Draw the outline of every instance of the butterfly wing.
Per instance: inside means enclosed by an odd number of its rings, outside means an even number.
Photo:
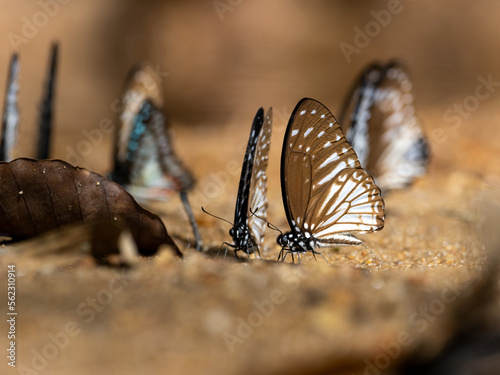
[[[158,108],[163,107],[163,92],[160,84],[161,80],[157,73],[148,65],[141,63],[136,65],[131,69],[126,78],[121,97],[121,105],[119,108],[119,116],[117,136],[115,143],[115,156],[118,162],[123,162],[127,159],[128,140],[134,126],[134,122],[135,118],[141,109],[145,100],[149,100]]]
[[[324,105],[312,99],[305,98],[298,103],[291,117],[285,135],[281,163],[281,179],[282,193],[286,215],[292,230],[303,233],[309,233],[321,243],[350,244],[344,233],[355,231],[370,232],[382,229],[384,222],[384,203],[378,188],[371,177],[362,168],[354,150],[347,141],[336,119]]]
[[[115,169],[112,176],[113,180],[124,185],[129,192],[137,199],[141,201],[149,199],[165,199],[169,192],[178,190],[174,180],[168,177],[164,172],[161,166],[160,154],[158,151],[158,138],[155,133],[155,129],[163,129],[164,123],[164,119],[162,113],[158,111],[151,101],[145,100],[132,122],[131,131],[127,140],[127,144],[122,146],[126,149],[126,158],[124,162],[115,164]]]
[[[58,55],[59,48],[57,43],[54,43],[51,48],[48,74],[46,79],[44,92],[41,106],[39,122],[39,134],[37,154],[37,159],[48,159],[50,155],[50,145],[52,129],[53,106],[57,73]]]
[[[248,226],[258,245],[262,245],[266,223],[262,218],[266,219],[268,206],[267,197],[267,180],[266,171],[268,163],[268,159],[272,129],[272,108],[269,108],[265,116],[262,127],[259,133],[254,155],[249,194],[249,204],[248,221]],[[253,216],[252,212],[256,214]]]
[[[377,181],[383,189],[389,189],[402,188],[411,183],[413,179],[425,173],[430,154],[428,143],[423,133],[420,122],[416,116],[413,104],[412,85],[408,75],[403,66],[394,62],[386,65],[383,70],[382,77],[377,89],[372,111],[372,120],[374,124],[379,124],[381,134],[377,138],[377,143],[373,145],[372,158],[374,163],[367,168],[375,174]]]
[[[373,146],[371,142],[377,139],[377,134],[373,133],[380,130],[375,126],[370,126],[371,112],[377,88],[380,81],[382,68],[377,64],[372,64],[365,69],[352,88],[343,107],[340,118],[340,122],[344,133],[352,146],[356,151],[360,162],[362,166],[368,169],[370,161],[370,152]]]
[[[2,133],[0,145],[0,161],[10,161],[13,157],[13,151],[16,143],[18,128],[19,118],[18,101],[19,79],[20,63],[17,54],[13,54],[10,63],[6,95],[5,100],[3,116]]]
[[[193,177],[174,152],[172,145],[166,118],[161,109],[163,102],[160,77],[149,65],[138,64],[129,72],[122,94],[122,105],[120,109],[115,149],[113,180],[120,183],[133,185],[137,191],[149,188],[163,188],[163,192],[151,190],[152,195],[165,195],[165,191],[171,190],[180,191],[188,191],[193,187],[195,182]]]
[[[382,189],[402,188],[412,182],[414,178],[425,173],[429,155],[428,144],[424,136],[419,122],[415,115],[411,90],[412,86],[407,73],[403,66],[395,62],[391,62],[384,66],[372,65],[365,70],[352,91],[351,99],[346,102],[341,119],[348,140],[357,152],[362,166],[375,176],[376,181]]]
[[[235,210],[234,224],[235,228],[242,225],[247,226],[247,217],[249,209],[249,199],[253,165],[255,158],[255,152],[264,120],[264,113],[263,108],[259,108],[254,118],[251,129],[242,167]]]

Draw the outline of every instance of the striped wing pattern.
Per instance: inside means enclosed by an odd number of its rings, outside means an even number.
[[[363,169],[354,150],[347,141],[336,119],[324,105],[312,99],[305,98],[298,103],[289,122],[284,141],[281,170],[282,190],[285,208],[290,226],[297,233],[304,233],[306,237],[312,236],[320,247],[332,244],[353,244],[352,237],[348,232],[372,232],[382,229],[384,224],[384,203],[379,189],[371,177]]]
[[[345,104],[341,120],[348,140],[358,153],[362,166],[375,176],[377,183],[383,190],[388,189],[402,188],[408,185],[417,177],[425,173],[429,155],[429,148],[413,106],[412,84],[406,71],[403,66],[395,62],[390,62],[384,66],[374,64],[368,67],[357,82],[350,95],[350,100]]]
[[[14,152],[13,152],[17,142],[17,138],[19,118],[18,100],[19,82],[20,63],[17,54],[13,54],[10,63],[7,86],[7,90],[5,98],[2,126],[2,134],[0,144],[0,161],[8,161],[12,160]]]
[[[262,128],[259,133],[253,164],[250,185],[249,199],[248,226],[258,246],[262,246],[266,222],[260,218],[266,218],[268,205],[267,198],[267,182],[266,169],[267,169],[272,129],[272,108],[269,108],[265,116]],[[256,214],[253,216],[252,212]]]
[[[255,158],[255,154],[258,142],[258,138],[262,128],[264,119],[264,111],[260,107],[255,116],[253,121],[242,167],[235,210],[234,224],[235,228],[242,225],[247,226],[247,218],[249,214],[249,205],[250,197],[249,197],[251,188],[252,168]]]
[[[383,78],[380,83],[374,98],[373,121],[381,121],[383,133],[380,138],[380,144],[374,151],[375,161],[374,170],[377,174],[377,180],[380,185],[388,189],[402,188],[411,183],[413,179],[425,173],[429,155],[429,146],[423,134],[420,122],[416,116],[413,104],[412,85],[407,73],[400,65],[390,65],[385,67]]]
[[[366,167],[369,160],[370,148],[370,141],[374,138],[373,129],[369,127],[369,123],[371,115],[370,111],[372,107],[377,86],[380,80],[381,70],[380,66],[376,64],[372,64],[366,69],[356,82],[347,98],[340,116],[340,122],[346,137],[356,151],[360,162],[362,166]]]

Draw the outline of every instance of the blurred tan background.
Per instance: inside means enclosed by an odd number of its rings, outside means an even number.
[[[9,60],[14,45],[19,52],[22,64],[20,100],[21,117],[21,142],[17,156],[32,156],[35,141],[33,137],[51,41],[60,41],[60,65],[57,89],[53,157],[67,159],[68,147],[75,149],[83,137],[81,130],[98,129],[101,119],[115,119],[114,107],[127,72],[134,63],[141,60],[149,61],[163,72],[167,111],[173,124],[180,154],[193,165],[199,154],[187,155],[190,125],[199,134],[210,133],[209,126],[232,124],[226,131],[234,131],[241,125],[241,141],[245,142],[246,134],[254,113],[259,106],[274,106],[277,137],[274,144],[278,145],[289,114],[298,100],[305,96],[313,97],[323,102],[338,116],[343,96],[363,66],[375,59],[399,58],[408,65],[413,79],[417,109],[429,136],[434,136],[442,152],[434,152],[434,162],[475,169],[479,163],[497,173],[496,163],[489,164],[490,156],[499,146],[495,113],[500,96],[495,90],[487,100],[482,100],[457,129],[442,120],[445,111],[474,93],[480,76],[500,81],[498,57],[500,3],[491,0],[469,1],[320,1],[277,0],[229,1],[125,1],[69,0],[12,1],[0,0],[0,93],[4,89]],[[111,135],[107,134],[79,164],[101,172],[109,170],[111,155]],[[342,42],[355,46],[356,26],[362,30],[372,27],[368,43],[346,59],[340,47]],[[478,160],[461,159],[461,147],[477,147]],[[387,15],[390,10],[390,19],[383,25],[374,26],[374,13]],[[13,34],[24,38],[28,22],[32,24],[31,35],[22,41],[12,42]],[[231,144],[212,145],[206,150],[216,151]],[[441,132],[431,133],[434,128],[440,128]]]

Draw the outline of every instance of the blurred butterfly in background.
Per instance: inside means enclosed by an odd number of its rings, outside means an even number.
[[[362,244],[362,241],[349,232],[369,233],[380,230],[384,227],[385,213],[384,201],[381,196],[379,187],[375,184],[372,177],[362,168],[355,151],[346,139],[339,124],[329,110],[322,104],[314,99],[304,98],[296,106],[289,120],[284,139],[281,160],[281,180],[282,196],[286,215],[291,231],[278,235],[277,242],[282,248],[278,260],[284,260],[288,254],[298,255],[310,251],[313,255],[320,254],[317,248]]]
[[[114,159],[114,165],[111,177],[114,181],[122,185],[138,200],[165,200],[173,192],[179,192],[184,208],[192,226],[195,239],[195,248],[201,252],[202,246],[197,224],[187,197],[187,192],[193,188],[195,181],[192,175],[175,154],[171,142],[167,121],[162,111],[163,103],[163,98],[161,86],[161,78],[149,65],[139,64],[132,69],[127,78],[123,91],[115,142]]]
[[[229,232],[233,240],[233,244],[224,242],[221,247],[226,246],[226,254],[228,246],[234,249],[237,258],[237,251],[242,251],[249,255],[253,253],[259,253],[259,249],[263,244],[264,233],[266,222],[268,204],[267,199],[267,178],[266,174],[272,129],[272,108],[269,108],[264,117],[264,111],[261,107],[254,117],[244,158],[238,191],[235,210],[234,223],[229,223],[233,225]]]
[[[13,158],[13,151],[17,141],[17,136],[19,120],[18,99],[20,63],[17,54],[14,53],[11,58],[8,75],[6,93],[3,111],[2,126],[2,132],[0,144],[0,161],[11,161]]]
[[[20,119],[18,107],[19,76],[20,72],[20,63],[18,55],[14,53],[11,59],[7,83],[7,90],[6,94],[3,114],[2,133],[0,144],[0,160],[5,161],[11,161],[14,156],[14,151],[17,141],[17,136]],[[41,159],[49,159],[51,133],[53,118],[53,111],[55,91],[55,84],[57,72],[58,50],[59,50],[58,43],[53,43],[51,47],[49,59],[49,68],[47,74],[39,115],[39,133],[37,139],[38,144],[36,158]]]
[[[53,43],[51,47],[49,58],[49,63],[42,101],[40,105],[39,124],[39,131],[38,144],[36,158],[39,159],[48,159],[50,156],[50,150],[53,119],[55,88],[57,72],[59,49],[58,43]]]
[[[412,85],[405,68],[399,63],[392,61],[384,65],[372,64],[365,69],[352,88],[345,100],[340,118],[340,122],[348,140],[356,151],[362,166],[373,175],[382,191],[407,187],[417,177],[425,174],[430,154],[428,142],[424,136],[420,123],[416,116],[413,104]]]

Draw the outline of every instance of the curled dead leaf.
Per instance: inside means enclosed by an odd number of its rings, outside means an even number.
[[[122,187],[98,174],[85,169],[73,166],[61,160],[37,160],[25,158],[21,158],[8,162],[0,162],[0,233],[7,235],[16,240],[29,238],[56,228],[69,224],[99,220],[109,220],[123,222],[129,227],[141,255],[154,255],[162,244],[170,245],[181,258],[182,254],[168,233],[163,223],[159,217],[141,207]]]

